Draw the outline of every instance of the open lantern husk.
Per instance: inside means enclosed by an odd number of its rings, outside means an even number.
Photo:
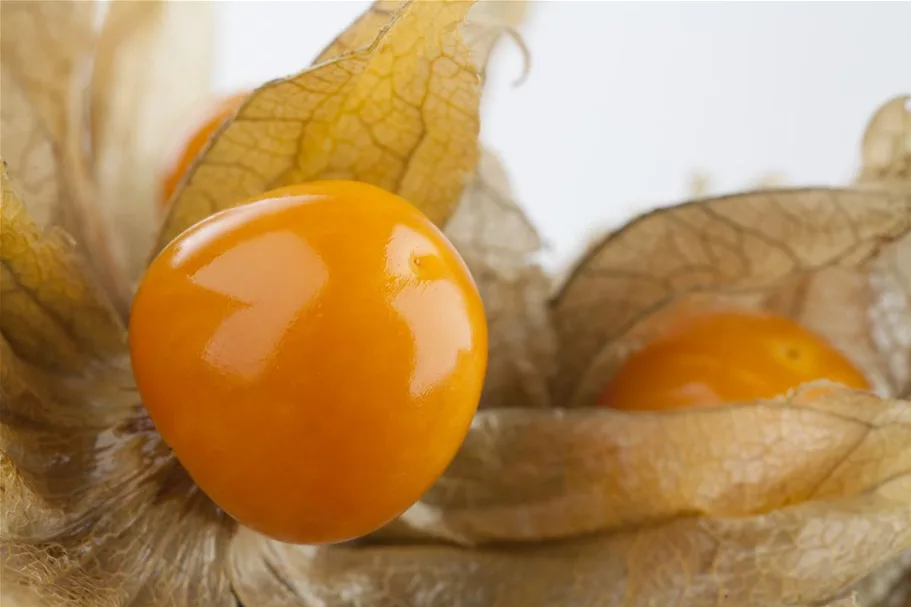
[[[94,33],[93,2],[2,2],[3,178],[0,339],[0,547],[3,606],[437,606],[494,607],[694,605],[904,607],[911,601],[911,117],[907,96],[888,101],[871,120],[862,147],[863,168],[856,184],[843,187],[762,190],[689,202],[649,213],[592,243],[566,277],[549,277],[534,261],[542,241],[513,198],[499,158],[477,145],[482,66],[495,42],[519,24],[523,3],[378,2],[323,52],[310,70],[262,86],[215,136],[184,180],[156,237],[154,169],[167,128],[208,92],[200,85],[211,63],[208,4],[171,2],[114,3],[99,34]],[[129,369],[124,328],[130,295],[149,253],[196,220],[277,184],[327,177],[360,178],[400,192],[441,225],[469,263],[484,298],[491,333],[490,368],[480,410],[455,462],[419,503],[374,535],[345,545],[317,547],[283,545],[243,528],[224,515],[193,485],[145,416]],[[719,305],[769,310],[791,317],[824,336],[864,370],[876,393],[857,392],[832,384],[812,384],[770,400],[670,413],[629,413],[589,407],[617,365],[683,311]],[[188,23],[194,23],[195,44],[179,46],[181,69],[171,74],[176,39],[185,40]],[[135,65],[159,65],[139,84]]]

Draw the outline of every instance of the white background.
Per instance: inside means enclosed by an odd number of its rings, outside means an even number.
[[[531,53],[531,73],[521,88],[511,85],[522,72],[521,54],[508,41],[501,46],[492,67],[482,120],[483,140],[504,158],[519,198],[552,247],[545,262],[562,265],[597,231],[617,224],[643,209],[684,199],[695,171],[707,173],[717,193],[746,188],[766,173],[776,173],[795,185],[848,183],[857,167],[860,136],[871,113],[891,96],[911,92],[911,2],[660,3],[550,0],[533,2],[522,32]],[[313,0],[288,2],[219,2],[217,9],[218,55],[217,90],[230,92],[298,71],[370,2]]]

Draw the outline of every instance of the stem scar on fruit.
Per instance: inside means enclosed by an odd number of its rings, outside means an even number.
[[[608,382],[598,404],[624,410],[655,410],[705,406],[772,398],[811,381],[827,379],[855,389],[870,390],[868,381],[855,365],[822,338],[792,320],[776,315],[749,311],[725,310],[688,317],[628,358]]]
[[[329,181],[297,185],[268,192],[245,204],[220,212],[192,227],[170,243],[151,264],[134,300],[130,324],[130,351],[139,392],[158,431],[196,483],[219,506],[243,524],[279,540],[297,543],[335,543],[370,533],[407,509],[442,474],[464,439],[479,402],[487,361],[487,326],[481,299],[467,266],[445,236],[420,211],[395,194],[361,182]]]

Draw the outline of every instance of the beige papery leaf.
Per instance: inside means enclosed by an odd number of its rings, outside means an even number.
[[[488,375],[481,404],[482,408],[519,406],[532,407],[549,406],[548,382],[555,369],[555,342],[547,307],[552,283],[535,260],[543,244],[536,230],[514,199],[501,161],[489,150],[482,153],[475,177],[466,189],[455,214],[446,226],[445,232],[458,249],[471,269],[483,299],[489,328],[489,352]]]
[[[173,151],[179,123],[208,95],[214,47],[213,3],[148,0],[111,2],[102,28],[95,57],[91,93],[91,132],[93,148],[93,177],[97,183],[96,200],[111,236],[111,247],[121,278],[119,300],[128,303],[136,281],[143,270],[158,228],[157,205],[162,158]]]
[[[2,105],[2,154],[8,165],[10,177],[28,200],[29,210],[40,227],[68,218],[66,206],[72,204],[67,195],[62,164],[73,128],[71,110],[81,76],[86,68],[94,42],[93,17],[96,6],[92,1],[29,2],[24,0],[4,0],[0,22],[0,64],[2,68]]]
[[[89,161],[83,117],[89,103],[83,87],[91,68],[91,56],[95,43],[94,18],[97,4],[91,0],[61,0],[50,2],[37,2],[26,0],[3,0],[0,22],[0,151],[7,163],[10,178],[39,227],[59,226],[72,235],[101,284],[107,291],[117,291],[119,279],[102,216],[94,203],[93,184],[89,178]]]
[[[911,430],[911,405],[841,390],[820,397],[815,386],[782,399],[674,415],[641,415],[608,411],[489,411],[480,413],[460,457],[420,507],[405,516],[421,531],[395,543],[323,548],[291,547],[241,533],[230,561],[241,599],[252,604],[326,605],[497,606],[594,605],[598,606],[695,605],[781,606],[816,605],[839,599],[852,585],[911,547],[911,455],[906,436]],[[793,462],[807,452],[813,456],[794,467]]]
[[[706,607],[907,607],[911,535],[911,193],[886,186],[900,153],[865,154],[865,167],[877,167],[872,184],[855,188],[773,189],[691,202],[645,214],[593,244],[555,291],[536,262],[542,241],[515,201],[499,159],[477,147],[480,76],[494,39],[515,28],[518,3],[425,1],[376,3],[323,52],[312,69],[259,88],[215,136],[183,181],[156,246],[197,220],[279,184],[337,176],[368,180],[404,195],[443,226],[472,269],[489,314],[492,360],[482,406],[455,461],[419,502],[382,531],[354,543],[317,547],[282,545],[238,526],[201,494],[161,440],[143,411],[130,370],[123,322],[109,301],[113,276],[132,267],[121,249],[111,256],[85,240],[90,192],[104,192],[104,222],[142,231],[139,215],[115,204],[119,193],[132,191],[147,205],[149,176],[115,178],[110,163],[139,164],[145,147],[114,159],[128,115],[166,116],[127,94],[126,83],[149,84],[128,69],[139,57],[171,52],[166,14],[184,4],[135,3],[112,9],[99,45],[123,56],[96,58],[91,100],[44,76],[36,88],[8,65],[8,55],[76,74],[80,45],[69,49],[67,29],[83,23],[78,3],[20,3],[3,0],[3,153],[16,150],[11,179],[3,178],[0,341],[0,554],[4,604],[28,591],[45,607],[171,606],[446,607],[625,607],[679,605]],[[824,336],[863,370],[875,394],[819,382],[761,401],[668,412],[626,412],[590,406],[619,364],[673,321],[717,307],[759,309],[785,314]],[[92,157],[74,143],[73,109],[90,102]],[[872,121],[867,140],[901,140],[892,109]],[[94,275],[112,258],[119,273]],[[39,39],[51,40],[45,57],[35,50]],[[79,250],[58,223],[81,241]]]
[[[858,180],[863,183],[876,183],[890,186],[907,187],[911,179],[911,95],[902,95],[889,100],[878,109],[868,124],[864,135],[861,149],[862,165]]]
[[[338,56],[290,78],[271,82],[254,91],[236,114],[215,135],[186,176],[171,205],[155,249],[159,249],[185,228],[215,212],[275,187],[320,179],[352,179],[372,183],[400,194],[441,225],[449,218],[478,160],[480,81],[470,51],[457,31],[472,2],[419,0],[405,5],[370,45]],[[356,44],[343,36],[324,53],[332,56],[335,45],[343,49]],[[353,37],[358,42],[365,38],[359,31]]]
[[[697,201],[648,213],[594,244],[566,280],[554,303],[555,322],[560,343],[560,368],[554,394],[569,407],[590,404],[619,363],[632,351],[687,314],[715,306],[761,308],[788,315],[820,333],[857,363],[881,393],[900,394],[908,387],[911,349],[909,330],[909,249],[911,242],[911,197],[907,193],[844,189],[795,189],[762,191]]]

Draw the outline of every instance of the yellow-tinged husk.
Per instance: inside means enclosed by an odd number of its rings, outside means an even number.
[[[3,606],[302,605],[519,607],[689,605],[902,607],[911,594],[911,195],[906,167],[911,124],[904,101],[887,102],[868,127],[858,185],[840,188],[770,189],[691,202],[649,213],[596,242],[558,285],[535,263],[542,241],[513,198],[500,159],[477,145],[480,77],[495,40],[514,29],[525,12],[522,2],[378,2],[320,54],[313,69],[261,87],[209,144],[176,195],[157,245],[214,210],[288,180],[327,177],[363,178],[397,190],[438,220],[473,270],[487,308],[491,340],[489,377],[478,414],[462,450],[442,479],[403,516],[372,536],[347,545],[320,548],[282,545],[237,526],[196,489],[147,421],[129,372],[119,300],[129,296],[137,259],[148,255],[123,244],[153,239],[141,218],[150,214],[152,173],[125,180],[114,167],[139,165],[144,155],[122,131],[135,119],[165,128],[179,106],[151,111],[156,79],[135,81],[134,66],[169,56],[166,42],[191,23],[207,32],[206,16],[179,3],[146,2],[112,11],[97,47],[118,57],[96,55],[89,112],[72,114],[80,70],[66,67],[67,86],[21,79],[26,67],[56,56],[90,60],[95,35],[85,27],[87,1],[3,4],[3,153],[10,166],[3,176],[0,334],[0,548]],[[660,329],[672,308],[718,304],[767,309],[793,317],[829,338],[864,370],[877,394],[805,386],[779,398],[710,409],[644,415],[589,408],[596,388],[624,357]],[[187,73],[206,73],[210,50],[203,43],[186,50]],[[19,24],[44,23],[56,33],[53,44],[41,28],[7,28],[8,5]],[[118,196],[129,191],[136,209],[115,207]],[[394,72],[401,103],[384,94]],[[87,134],[96,143],[92,153],[73,144]],[[123,87],[139,85],[153,92],[134,98]],[[187,85],[184,102],[201,93]],[[82,242],[75,248],[61,226]],[[33,51],[49,44],[47,58]]]

